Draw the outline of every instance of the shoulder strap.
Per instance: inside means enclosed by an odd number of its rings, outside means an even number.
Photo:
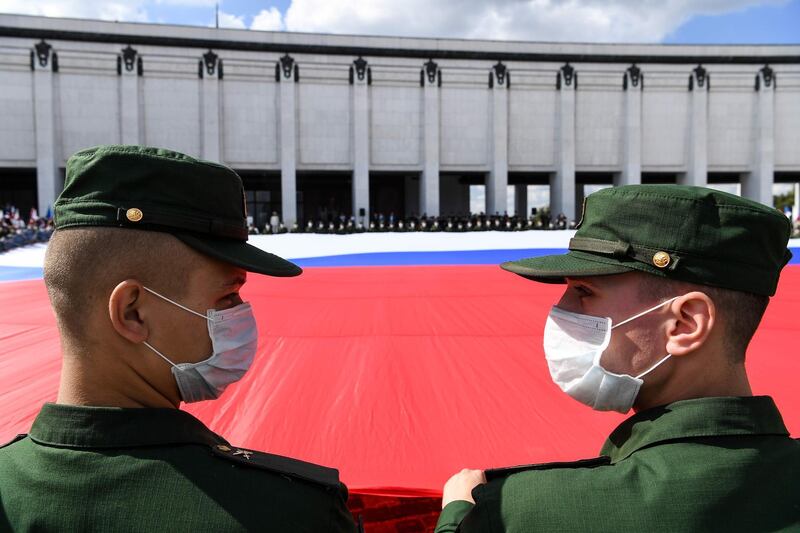
[[[533,464],[490,469],[485,471],[485,475],[488,481],[505,477],[521,472],[535,470],[565,469],[566,468],[593,468],[611,464],[611,459],[607,456],[600,456],[600,457],[569,462],[556,462]]]
[[[0,449],[1,449],[21,440],[28,436],[27,434],[18,434],[10,441],[4,444],[0,445]]]
[[[212,453],[218,457],[246,467],[256,468],[266,470],[300,479],[321,485],[338,489],[340,486],[338,470],[291,458],[247,449],[234,447],[223,444],[211,445]]]

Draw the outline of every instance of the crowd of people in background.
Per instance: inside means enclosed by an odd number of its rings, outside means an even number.
[[[312,220],[286,227],[274,212],[269,223],[261,229],[250,223],[249,230],[251,234],[311,233],[324,234],[346,234],[376,232],[463,232],[486,231],[516,231],[539,230],[574,229],[576,221],[568,219],[563,213],[551,218],[549,209],[534,209],[529,217],[504,214],[487,215],[483,213],[466,215],[428,216],[424,214],[420,217],[399,217],[394,214],[373,213],[368,221],[351,216],[340,215],[323,220]]]
[[[576,222],[561,214],[552,219],[548,208],[533,209],[531,215],[527,217],[504,214],[487,215],[483,213],[467,215],[452,215],[434,217],[423,215],[419,217],[399,217],[394,214],[373,213],[368,221],[342,215],[324,220],[312,220],[286,227],[274,211],[267,224],[260,228],[249,222],[249,234],[279,234],[288,233],[347,234],[377,232],[458,232],[552,230],[575,229]],[[54,229],[53,219],[49,209],[46,215],[40,217],[33,207],[26,217],[14,206],[7,204],[0,211],[0,252],[35,243],[48,241]],[[793,223],[793,237],[800,238],[800,218]]]
[[[27,217],[20,213],[19,209],[14,206],[7,204],[0,211],[0,252],[35,243],[48,241],[54,229],[53,219],[50,211],[44,216],[39,216],[35,208],[31,208]]]
[[[304,223],[296,223],[288,228],[281,220],[277,212],[273,212],[267,224],[260,228],[250,221],[248,225],[249,234],[282,234],[289,233],[346,234],[380,232],[455,232],[500,231],[555,230],[575,229],[577,221],[569,220],[562,212],[553,219],[548,208],[534,209],[529,217],[504,214],[486,215],[485,213],[465,215],[453,215],[433,217],[424,214],[420,217],[399,217],[394,214],[373,213],[368,222],[353,216],[348,217],[342,214],[321,220],[309,220]],[[793,221],[792,238],[800,238],[800,216]],[[792,214],[786,214],[791,220]]]

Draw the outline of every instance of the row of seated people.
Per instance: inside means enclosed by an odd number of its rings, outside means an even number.
[[[281,221],[276,225],[266,225],[262,232],[256,227],[251,225],[250,234],[265,233],[289,233],[348,234],[374,232],[463,232],[486,231],[516,231],[539,230],[572,229],[576,226],[574,221],[569,221],[565,215],[560,214],[553,220],[546,211],[526,218],[518,216],[500,215],[487,216],[483,214],[464,216],[416,217],[398,218],[393,215],[387,217],[381,214],[373,215],[369,222],[358,221],[352,216],[348,218],[343,215],[335,219],[321,220],[309,220],[303,224],[295,224],[288,229]]]
[[[7,204],[0,211],[0,253],[23,246],[40,242],[47,242],[54,229],[52,216],[39,217],[34,209],[27,218],[21,216],[19,211],[16,207]]]

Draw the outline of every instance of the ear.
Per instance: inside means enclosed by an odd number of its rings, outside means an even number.
[[[693,291],[674,300],[671,304],[669,310],[671,314],[667,332],[667,353],[677,356],[687,355],[695,351],[706,343],[714,327],[716,320],[716,312],[713,300],[703,292]]]
[[[141,306],[143,290],[141,283],[134,279],[129,279],[119,283],[113,290],[109,298],[109,317],[115,331],[122,337],[134,343],[141,343],[149,337],[149,330],[143,318]]]

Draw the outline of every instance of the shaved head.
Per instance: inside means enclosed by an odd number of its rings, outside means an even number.
[[[52,236],[48,245],[44,264],[44,279],[50,301],[55,313],[62,338],[74,346],[85,346],[89,340],[91,323],[86,317],[100,307],[107,307],[109,296],[116,285],[124,280],[132,278],[174,298],[181,298],[186,292],[189,274],[202,263],[202,256],[168,233],[109,227],[79,227],[56,230]]]

